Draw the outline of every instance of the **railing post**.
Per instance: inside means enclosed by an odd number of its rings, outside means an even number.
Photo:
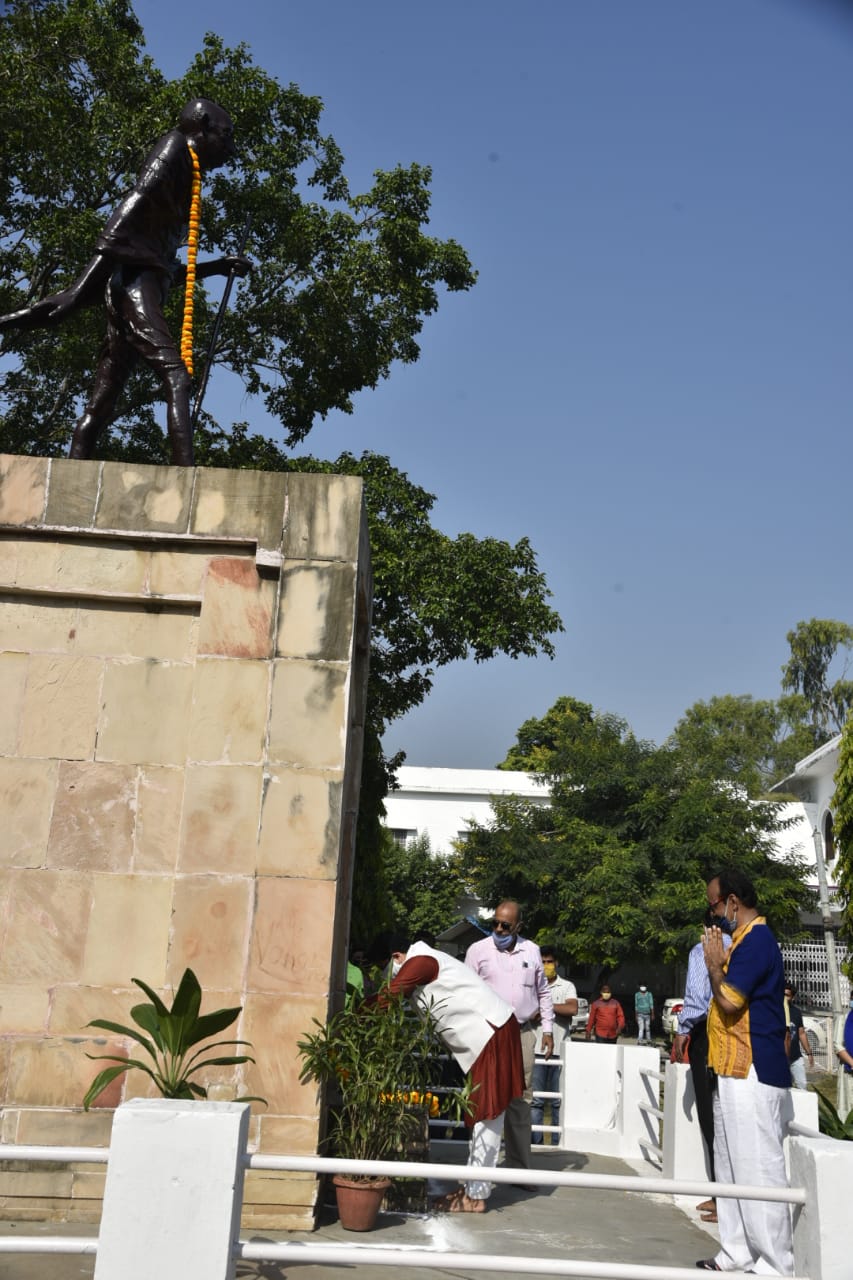
[[[697,1116],[692,1072],[689,1065],[669,1062],[665,1067],[662,1173],[664,1177],[700,1181],[710,1179],[710,1166]]]
[[[647,1155],[643,1144],[651,1139],[659,1145],[660,1126],[658,1121],[642,1109],[641,1105],[650,1102],[650,1092],[642,1070],[657,1072],[660,1068],[659,1050],[651,1046],[626,1043],[620,1046],[622,1079],[619,1122],[622,1138],[621,1154],[634,1159],[646,1159]],[[652,1092],[656,1102],[658,1090],[656,1083]]]
[[[183,1280],[233,1280],[242,1201],[243,1177],[250,1108],[246,1103],[186,1102],[162,1099],[132,1101],[119,1106],[114,1117],[94,1280],[149,1280],[153,1277],[179,1277]]]
[[[794,1253],[796,1274],[808,1275],[809,1280],[849,1280],[851,1269],[850,1218],[850,1190],[853,1185],[853,1143],[830,1138],[809,1138],[794,1136],[786,1140],[791,1185],[806,1188],[807,1204],[794,1212]]]

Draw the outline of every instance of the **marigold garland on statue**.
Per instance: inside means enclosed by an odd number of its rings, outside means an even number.
[[[188,147],[193,167],[193,174],[189,222],[189,227],[184,309],[181,336],[181,356],[191,377],[193,373],[193,324],[194,292],[199,241],[201,194],[201,173],[199,160],[194,148],[188,143]]]

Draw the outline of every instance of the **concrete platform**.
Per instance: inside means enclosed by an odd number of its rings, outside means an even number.
[[[517,1276],[524,1276],[523,1259],[554,1257],[602,1263],[606,1261],[692,1267],[697,1259],[712,1256],[718,1248],[716,1229],[700,1221],[693,1207],[677,1208],[671,1196],[563,1188],[529,1192],[513,1187],[496,1187],[485,1215],[406,1216],[384,1213],[372,1233],[360,1234],[343,1231],[332,1207],[322,1210],[318,1229],[311,1233],[243,1233],[244,1239],[300,1241],[304,1243],[343,1244],[386,1249],[437,1249],[435,1268],[358,1267],[358,1280],[423,1280],[441,1274],[440,1251],[518,1256]],[[90,1280],[94,1272],[94,1256],[0,1254],[2,1280]],[[654,1175],[652,1165],[631,1166],[619,1160],[547,1149],[533,1152],[535,1169]],[[93,1229],[80,1226],[0,1222],[0,1235],[91,1235]],[[237,1276],[244,1280],[281,1280],[298,1270],[294,1263],[237,1263]],[[340,1280],[341,1274],[353,1272],[353,1266],[310,1265],[307,1258],[297,1266],[303,1280]],[[448,1275],[464,1280],[488,1274],[454,1268]],[[181,1276],[163,1276],[157,1280],[181,1280]]]

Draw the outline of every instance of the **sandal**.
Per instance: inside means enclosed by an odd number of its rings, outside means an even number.
[[[720,1272],[721,1269],[714,1259],[706,1259],[702,1260],[698,1260],[695,1264],[696,1268],[714,1272]]]
[[[448,1211],[451,1213],[482,1213],[486,1212],[486,1201],[483,1199],[473,1199],[463,1192],[449,1205]]]
[[[709,1199],[696,1205],[697,1210],[701,1213],[706,1212],[710,1212],[716,1209],[716,1202],[714,1198]]]
[[[434,1198],[430,1202],[431,1212],[442,1213],[455,1211],[453,1207],[455,1203],[463,1194],[460,1189],[454,1191]]]

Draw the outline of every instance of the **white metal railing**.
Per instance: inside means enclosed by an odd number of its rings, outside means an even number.
[[[441,1117],[428,1119],[431,1143],[441,1146],[468,1142],[468,1136],[458,1137],[446,1137],[447,1130],[459,1130],[464,1122]],[[534,1133],[551,1133],[559,1139],[562,1133],[562,1125],[532,1124],[531,1128]],[[563,1102],[562,1092],[534,1090],[533,1097],[545,1101],[552,1099]],[[562,1059],[536,1057],[535,1065],[557,1066],[562,1074]],[[430,1091],[437,1095],[453,1092],[449,1086],[430,1086]]]
[[[687,1280],[695,1274],[695,1268],[652,1266],[554,1258],[536,1258],[393,1248],[376,1249],[359,1245],[320,1245],[308,1243],[239,1240],[234,1244],[234,1255],[243,1260],[283,1261],[348,1266],[355,1264],[437,1269],[458,1269],[596,1278],[603,1280]],[[806,1188],[764,1187],[621,1175],[525,1170],[525,1181],[532,1185],[597,1190],[763,1200],[803,1206],[807,1203]],[[408,1161],[361,1161],[312,1156],[279,1155],[244,1152],[243,1163],[246,1168],[295,1172],[369,1174],[380,1176],[451,1178],[464,1182],[483,1179],[483,1168]],[[0,1253],[96,1254],[98,1238],[74,1237],[0,1237]],[[106,1148],[36,1147],[1,1144],[0,1159],[102,1163],[109,1157]],[[489,1180],[499,1184],[516,1181],[518,1170],[500,1168],[487,1171]]]
[[[801,1205],[807,1202],[804,1188],[774,1187],[629,1175],[601,1174],[525,1169],[525,1183],[544,1187],[557,1186],[638,1193],[652,1192],[664,1194],[773,1201]],[[341,1158],[246,1152],[243,1161],[245,1168],[290,1172],[367,1174],[376,1176],[432,1178],[463,1181],[482,1181],[484,1174],[482,1166],[456,1165],[435,1162],[354,1160]],[[0,1144],[0,1160],[72,1163],[108,1163],[108,1148],[94,1148]],[[513,1184],[518,1180],[518,1169],[501,1167],[488,1170],[488,1181]]]
[[[810,1126],[804,1125],[794,1120],[788,1121],[787,1132],[792,1135],[813,1138],[821,1138],[827,1136]]]
[[[696,1268],[634,1264],[600,1263],[562,1258],[539,1258],[481,1254],[417,1249],[385,1249],[367,1246],[302,1245],[295,1243],[248,1243],[240,1241],[237,1248],[237,1256],[242,1260],[295,1262],[304,1264],[309,1261],[335,1266],[351,1266],[358,1263],[375,1266],[420,1267],[432,1273],[438,1271],[484,1271],[502,1273],[579,1277],[588,1280],[695,1280]],[[748,1273],[737,1271],[728,1273],[734,1280],[745,1279]],[[801,1275],[790,1280],[809,1280]]]
[[[702,1197],[711,1195],[721,1198],[752,1199],[803,1205],[807,1202],[804,1188],[774,1187],[627,1175],[598,1174],[524,1169],[524,1181],[531,1186],[556,1186],[641,1193],[648,1192]],[[299,1172],[371,1174],[378,1176],[432,1178],[444,1180],[482,1181],[485,1173],[481,1166],[460,1166],[443,1163],[403,1161],[367,1161],[311,1156],[284,1156],[262,1153],[246,1155],[247,1168]],[[514,1184],[518,1181],[519,1169],[501,1167],[487,1170],[489,1182]]]
[[[531,1132],[545,1134],[550,1133],[557,1136],[557,1145],[559,1146],[562,1133],[562,1125],[531,1124]],[[552,1067],[557,1067],[560,1073],[560,1081],[562,1087],[563,1075],[563,1063],[561,1057],[551,1058],[536,1057],[533,1065],[544,1065]],[[533,1090],[533,1099],[540,1099],[544,1102],[554,1098],[562,1104],[564,1100],[562,1091],[558,1092],[538,1090]]]
[[[658,1121],[658,1129],[656,1138],[650,1133],[648,1137],[639,1139],[638,1144],[643,1151],[647,1160],[661,1167],[663,1162],[662,1129],[664,1114],[662,1098],[663,1088],[658,1088],[657,1093],[657,1103],[651,1101],[638,1103],[640,1111]],[[651,1100],[656,1095],[650,1081],[657,1081],[661,1086],[665,1081],[665,1074],[651,1068],[640,1068],[639,1074],[643,1079]]]

